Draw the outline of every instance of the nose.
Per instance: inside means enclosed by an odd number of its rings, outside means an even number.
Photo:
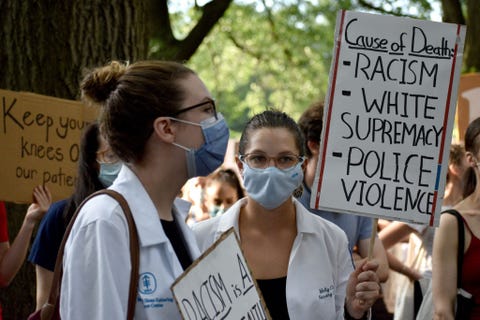
[[[268,162],[267,160],[268,165],[267,167],[277,166],[276,165],[276,159],[277,158],[272,157],[268,158]]]

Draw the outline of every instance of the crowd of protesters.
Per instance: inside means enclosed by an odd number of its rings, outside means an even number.
[[[99,107],[101,116],[83,132],[77,183],[70,198],[54,203],[47,185],[33,188],[33,202],[28,208],[22,225],[11,246],[8,239],[6,206],[0,202],[0,286],[7,287],[25,261],[35,226],[41,222],[28,258],[36,270],[36,309],[40,310],[49,296],[58,250],[68,224],[84,199],[96,191],[107,188],[121,194],[131,210],[139,239],[139,274],[147,274],[155,280],[155,292],[137,289],[134,312],[135,319],[182,319],[170,289],[172,283],[229,228],[234,228],[253,277],[273,319],[392,319],[394,315],[386,311],[382,290],[392,271],[402,274],[408,283],[425,279],[433,294],[432,315],[436,319],[454,319],[457,290],[457,275],[462,274],[462,287],[475,297],[470,319],[480,319],[480,279],[476,274],[480,247],[480,187],[476,183],[480,176],[480,118],[471,123],[465,135],[465,145],[452,145],[443,206],[459,211],[465,227],[463,268],[459,271],[455,258],[458,250],[457,221],[453,215],[442,215],[439,229],[389,221],[376,237],[372,237],[373,219],[358,215],[311,209],[309,203],[320,150],[323,121],[323,105],[320,100],[307,108],[297,122],[284,112],[273,109],[254,115],[245,125],[239,142],[235,168],[222,167],[230,134],[227,124],[204,82],[195,72],[181,63],[151,60],[127,64],[117,61],[93,69],[83,77],[80,88],[84,102]],[[119,203],[108,195],[99,195],[90,199],[82,206],[65,243],[59,310],[62,319],[125,319],[127,315],[131,265],[128,224]],[[406,243],[412,235],[419,237],[426,253],[422,257],[424,264],[413,264],[388,250],[397,243]],[[415,319],[418,310],[401,311],[399,306],[396,319]],[[158,307],[144,304],[148,299],[163,301]],[[319,296],[318,288],[328,288],[328,294]],[[413,304],[397,303],[402,308],[413,308]],[[407,302],[402,292],[396,298]]]

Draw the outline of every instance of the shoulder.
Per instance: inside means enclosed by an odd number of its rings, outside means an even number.
[[[309,233],[316,236],[325,239],[331,239],[331,241],[343,241],[348,242],[345,232],[339,227],[334,223],[327,220],[319,216],[311,214],[309,210],[296,200],[294,200],[296,208],[297,214],[297,227],[299,230],[299,232],[304,232]]]
[[[68,201],[69,200],[65,199],[52,203],[50,207],[40,223],[38,234],[48,237],[53,236],[52,232],[56,234],[58,229],[61,229],[61,232],[58,230],[59,233],[63,234],[65,227],[66,227],[63,218],[63,213]]]
[[[205,251],[209,247],[212,245],[215,240],[215,236],[219,227],[219,223],[223,216],[218,216],[213,218],[199,222],[193,225],[192,229],[194,233],[199,247],[201,252]]]
[[[59,210],[63,211],[67,204],[69,200],[70,199],[65,199],[52,203],[48,211],[59,211]]]
[[[103,194],[94,197],[87,201],[80,210],[80,211],[74,225],[74,228],[78,228],[92,224],[113,225],[124,225],[126,228],[126,220],[120,205],[114,198]]]
[[[234,227],[238,233],[238,218],[241,207],[247,202],[246,198],[244,198],[239,200],[222,215],[203,221],[197,223],[192,226],[193,231],[196,237],[200,250],[204,251],[213,244],[213,243],[220,235],[222,233],[233,227]]]
[[[52,203],[47,212],[45,216],[42,220],[45,221],[51,220],[55,220],[61,217],[68,202],[67,198],[59,201]]]
[[[458,220],[456,214],[449,210],[445,211],[443,211],[441,215],[440,220],[439,228],[445,230],[450,230],[457,229],[458,227]],[[461,215],[460,211],[456,211],[457,213]]]

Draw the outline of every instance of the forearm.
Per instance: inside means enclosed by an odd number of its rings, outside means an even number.
[[[48,300],[53,278],[53,272],[38,265],[35,266],[36,274],[36,310],[40,309]]]
[[[36,223],[25,219],[14,241],[3,257],[0,263],[0,286],[4,287],[9,285],[23,264],[25,260],[28,250],[30,243],[31,236],[33,232]]]
[[[353,303],[349,301],[348,302],[348,298],[345,303],[345,311],[344,309],[345,314],[344,318],[348,320],[353,319],[368,319],[369,308],[365,310],[366,309],[361,309],[353,307]]]
[[[400,261],[396,256],[389,252],[387,252],[388,262],[392,270],[404,275],[413,280],[416,280],[421,278],[421,274],[416,270],[412,268],[409,267]]]

